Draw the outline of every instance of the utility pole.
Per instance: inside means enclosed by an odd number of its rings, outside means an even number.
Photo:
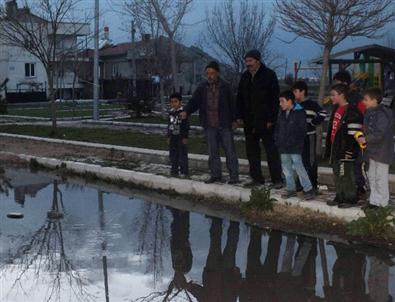
[[[93,85],[93,119],[98,121],[99,117],[99,0],[95,0],[95,9],[94,32],[94,63],[93,74],[94,78]]]
[[[136,60],[135,33],[136,33],[134,20],[131,23],[131,39],[132,45],[131,43],[132,65],[132,95],[134,99],[137,95],[136,90],[137,85],[136,84],[137,73]]]

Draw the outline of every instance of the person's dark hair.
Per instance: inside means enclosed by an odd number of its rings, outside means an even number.
[[[292,91],[291,90],[288,90],[281,92],[279,96],[279,98],[285,98],[287,100],[291,100],[294,104],[295,100],[295,97]]]
[[[383,94],[381,89],[377,87],[372,87],[374,88],[369,88],[364,91],[363,93],[364,97],[365,95],[370,97],[371,99],[375,99],[380,104],[382,102],[383,98]]]
[[[206,69],[211,68],[217,71],[218,72],[220,72],[220,67],[218,63],[219,62],[213,61],[212,61],[206,66],[205,70],[208,70]]]
[[[346,98],[349,92],[349,88],[348,85],[344,84],[336,84],[332,86],[331,89],[332,90],[336,91],[339,94],[343,94]]]
[[[170,95],[170,100],[173,98],[175,98],[179,100],[181,103],[182,101],[182,95],[179,93],[174,93]]]
[[[334,75],[333,80],[336,80],[340,82],[345,83],[348,85],[350,85],[352,80],[351,74],[346,70],[340,70]]]
[[[305,96],[309,95],[308,94],[308,87],[306,82],[304,81],[297,81],[293,84],[292,89],[292,90],[299,89],[297,90],[303,91],[305,92]]]

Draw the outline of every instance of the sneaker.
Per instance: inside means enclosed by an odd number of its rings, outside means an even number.
[[[286,191],[286,193],[284,193],[280,196],[284,199],[286,199],[290,198],[295,197],[297,196],[296,191]]]
[[[203,182],[207,183],[205,184],[210,184],[218,182],[221,182],[222,178],[220,177],[210,177],[210,178]]]
[[[283,188],[284,185],[283,182],[275,182],[277,183],[273,183],[271,186],[271,188],[276,189],[274,190],[278,190],[282,188]]]
[[[180,173],[179,178],[184,179],[189,179],[189,176],[186,174],[181,174]]]
[[[306,200],[310,200],[315,198],[316,196],[316,194],[314,190],[312,189],[308,191],[303,193],[303,199]]]
[[[362,207],[363,210],[370,209],[377,209],[380,207],[372,204],[367,203],[367,204]]]

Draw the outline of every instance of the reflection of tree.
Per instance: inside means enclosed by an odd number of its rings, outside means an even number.
[[[0,165],[0,194],[3,193],[7,195],[7,197],[9,193],[9,189],[13,188],[12,187],[9,179],[6,177],[4,167],[3,169]]]
[[[154,287],[161,278],[163,270],[163,258],[165,249],[168,245],[168,219],[166,215],[166,210],[162,205],[146,202],[142,208],[142,212],[137,219],[135,225],[137,225],[138,233],[138,252],[140,256],[147,256],[147,264],[146,273],[153,273]]]
[[[10,256],[10,261],[13,265],[6,264],[3,268],[3,273],[9,273],[16,272],[16,277],[11,288],[10,292],[18,287],[27,293],[23,285],[29,277],[27,274],[33,272],[36,283],[42,281],[44,273],[49,278],[48,283],[48,290],[46,294],[46,301],[60,300],[61,296],[61,291],[67,283],[73,296],[79,301],[92,300],[92,296],[85,290],[85,280],[76,270],[71,261],[66,253],[65,243],[63,235],[62,221],[59,219],[54,219],[48,218],[44,224],[33,234],[28,242],[20,246]],[[51,207],[51,212],[63,209],[63,205],[60,191],[56,179],[53,184],[53,197]]]

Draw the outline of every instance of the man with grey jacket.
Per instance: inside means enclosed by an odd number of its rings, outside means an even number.
[[[394,119],[392,110],[381,103],[383,98],[381,90],[377,88],[366,89],[363,95],[363,101],[367,109],[365,113],[363,130],[364,136],[357,139],[360,144],[366,144],[365,158],[369,160],[369,165],[368,178],[371,191],[368,208],[387,207],[389,203],[389,185],[388,181],[389,173],[389,168],[394,156],[394,142],[393,138],[394,134]]]

